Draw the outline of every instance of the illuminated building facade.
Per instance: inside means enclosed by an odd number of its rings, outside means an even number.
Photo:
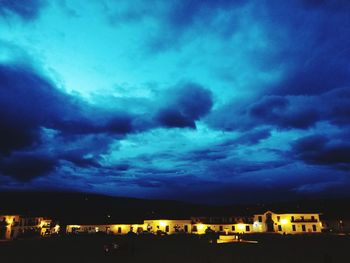
[[[44,236],[53,234],[58,233],[59,229],[59,225],[53,225],[53,220],[41,217],[26,217],[19,215],[0,215],[0,239],[11,239],[16,238],[22,236]]]
[[[67,225],[66,230],[67,233],[94,233],[101,232],[109,234],[113,234],[120,235],[130,233],[130,232],[135,233],[139,233],[144,231],[145,229],[144,224],[86,224],[82,225]]]
[[[320,220],[320,214],[316,213],[275,213],[268,211],[262,214],[258,214],[254,215],[254,221],[253,226],[254,232],[264,232],[286,234],[292,234],[315,233],[320,233],[323,228],[322,223]]]
[[[262,233],[299,234],[320,233],[323,228],[320,219],[320,214],[316,213],[282,214],[278,214],[268,211],[262,214],[257,214],[251,217],[227,217],[223,218],[205,217],[193,217],[190,219],[172,220],[174,219],[160,219],[144,220],[142,224],[116,224],[94,225],[67,225],[66,233],[90,233],[103,232],[111,234],[126,234],[130,232],[137,233],[142,233],[144,232],[156,234],[175,234],[179,233],[198,234],[202,234],[214,232],[217,233],[231,234]]]
[[[191,233],[192,229],[192,221],[190,220],[176,220],[162,219],[158,220],[146,220],[144,221],[144,225],[145,231],[154,232],[152,233],[157,233],[157,232],[170,234],[181,233]]]

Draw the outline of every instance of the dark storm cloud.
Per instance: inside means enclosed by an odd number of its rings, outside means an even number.
[[[176,198],[196,196],[208,200],[233,200],[237,197],[252,200],[268,195],[274,198],[294,195],[293,189],[312,192],[324,190],[332,183],[343,183],[339,178],[350,170],[350,147],[348,143],[350,119],[350,2],[339,0],[302,0],[290,1],[270,0],[230,1],[226,0],[182,1],[101,1],[107,8],[102,10],[83,1],[76,1],[70,6],[63,1],[50,7],[47,14],[26,27],[19,27],[14,23],[32,21],[40,14],[44,1],[19,1],[0,0],[0,15],[7,17],[20,17],[12,21],[19,45],[28,48],[28,54],[37,54],[44,67],[54,71],[67,83],[84,83],[84,78],[90,79],[87,68],[95,70],[92,74],[87,87],[69,87],[85,94],[92,90],[98,93],[100,89],[89,86],[99,82],[101,87],[110,85],[117,77],[109,72],[119,69],[120,83],[130,81],[130,86],[120,89],[117,98],[108,92],[106,101],[92,99],[94,106],[57,88],[55,84],[37,70],[19,65],[0,65],[0,175],[9,180],[28,181],[55,172],[54,176],[32,182],[54,179],[48,184],[61,183],[63,188],[71,182],[81,191],[98,186],[100,192],[118,193],[119,185],[151,188],[165,196],[171,194]],[[130,92],[129,87],[142,86],[142,81],[151,81],[157,84],[182,78],[197,81],[202,84],[181,83],[170,89],[147,88]],[[72,58],[82,66],[80,74],[74,75],[61,68],[70,66],[69,49],[50,50],[47,46],[60,47],[68,43],[82,48]],[[76,15],[77,8],[82,22],[92,10],[98,18],[106,11],[110,22],[108,29],[99,24],[99,18],[86,24],[66,19]],[[12,56],[18,51],[14,49],[4,56],[5,61],[24,61],[20,56]],[[55,24],[64,19],[75,24],[68,30]],[[111,31],[110,24],[119,27],[113,32],[117,37],[105,38]],[[119,45],[119,39],[138,43],[130,46]],[[86,26],[96,25],[96,33],[93,37]],[[122,51],[120,63],[108,63],[118,57],[120,47]],[[43,35],[48,38],[35,44],[29,44]],[[57,55],[62,53],[62,61],[57,64]],[[110,177],[117,183],[111,186]]]
[[[45,1],[43,0],[0,0],[0,15],[5,16],[7,16],[13,14],[17,15],[23,19],[26,20],[30,20],[34,19],[39,15],[41,8],[45,5]]]
[[[97,167],[97,168],[101,167],[101,166],[95,158],[91,157],[84,157],[84,156],[88,151],[85,150],[87,149],[79,149],[75,150],[65,151],[62,155],[55,157],[57,158],[68,161],[79,167],[85,168],[90,167]]]
[[[94,116],[92,112],[90,116],[85,116],[79,112],[79,109],[76,109],[77,113],[71,112],[67,119],[60,119],[53,123],[53,128],[60,130],[67,134],[81,134],[93,134],[100,133],[121,134],[125,134],[133,131],[132,122],[132,117],[125,113],[119,113],[107,114],[101,118],[102,117],[98,115]],[[76,116],[73,115],[76,114]]]
[[[213,175],[218,178],[233,178],[242,174],[250,172],[259,172],[266,173],[267,170],[286,166],[290,164],[289,160],[284,160],[266,161],[262,162],[254,161],[246,160],[248,161],[232,158],[234,159],[230,159],[220,160],[212,163],[208,163],[207,172]]]
[[[0,160],[0,174],[13,177],[18,180],[26,182],[31,180],[34,178],[42,176],[54,171],[57,164],[57,160],[50,156],[41,154],[29,153],[24,154],[22,153],[16,153],[8,157],[2,157]]]
[[[0,116],[0,129],[1,133],[0,144],[0,151],[3,153],[8,153],[12,150],[31,146],[39,142],[40,138],[40,127],[44,124],[49,125],[52,121],[56,119],[56,112],[60,112],[61,105],[64,105],[64,97],[60,93],[55,91],[49,82],[35,73],[30,69],[22,67],[12,66],[0,65],[0,103],[1,107]]]
[[[87,139],[80,142],[89,145],[93,149],[85,149],[83,145],[78,146],[78,149],[65,151],[61,150],[53,154],[52,158],[66,160],[80,167],[86,167],[90,166],[99,167],[98,161],[91,157],[87,158],[82,157],[90,151],[99,151],[100,146],[93,144],[102,142],[104,148],[108,146],[109,140],[94,138],[89,139],[89,134],[105,133],[111,136],[120,134],[122,135],[132,131],[131,124],[131,118],[128,114],[114,113],[98,114],[94,115],[95,111],[89,106],[58,90],[52,83],[30,68],[16,65],[0,65],[0,104],[1,108],[0,115],[0,153],[7,157],[0,164],[3,173],[20,180],[29,180],[37,176],[45,175],[54,165],[51,159],[45,159],[41,157],[20,156],[13,152],[17,150],[40,149],[48,145],[40,145],[45,135],[43,128],[58,132],[68,149],[74,145],[78,135],[83,135]],[[53,141],[48,142],[54,145],[57,138]],[[88,117],[86,111],[91,113]],[[33,166],[29,165],[32,160]],[[59,149],[61,145],[54,148]]]
[[[211,92],[196,84],[191,83],[187,83],[176,88],[168,91],[166,95],[166,105],[161,108],[156,114],[156,118],[162,126],[169,127],[177,127],[181,128],[186,127],[195,128],[195,121],[206,115],[210,110],[213,104],[213,101]]]
[[[331,123],[340,126],[338,127],[346,126],[350,125],[350,83],[346,88],[335,89],[329,92],[322,96],[323,100],[324,98],[326,108],[327,108],[324,119],[328,119]]]
[[[230,157],[231,153],[229,152],[240,146],[246,146],[257,145],[260,141],[269,137],[271,133],[269,129],[261,129],[257,130],[253,130],[245,133],[241,135],[236,138],[227,140],[222,143],[216,145],[212,145],[208,148],[200,149],[188,152],[183,158],[183,160],[191,160],[195,163],[202,162],[220,161]]]
[[[158,170],[154,170],[154,171],[151,176],[147,176],[147,178],[143,177],[132,180],[132,183],[142,187],[151,188],[159,188],[163,187],[167,188],[168,187],[172,189],[181,189],[185,187],[189,184],[200,184],[205,185],[206,180],[201,179],[191,175],[169,176],[168,177],[156,176],[157,175],[167,174],[167,172],[166,171]]]
[[[195,122],[208,113],[213,105],[212,95],[209,91],[198,85],[190,83],[179,84],[174,88],[167,90],[159,108],[152,109],[150,116],[136,116],[120,111],[115,112],[103,111],[92,106],[57,89],[50,81],[31,68],[18,65],[0,65],[0,104],[1,108],[0,117],[0,153],[5,154],[10,162],[13,151],[39,150],[48,147],[47,143],[54,147],[54,153],[51,149],[51,155],[57,160],[65,160],[78,167],[85,168],[91,167],[101,168],[98,158],[101,153],[106,150],[112,139],[121,138],[127,134],[159,127],[186,127],[195,128]],[[28,179],[35,177],[34,172],[39,176],[44,175],[44,171],[32,169],[28,173]],[[20,167],[20,162],[23,161],[23,167],[27,167],[27,158],[17,158],[12,161]],[[10,171],[10,166],[6,165],[7,174],[19,179],[22,176]],[[48,136],[55,136],[46,140],[43,146],[43,140]],[[65,150],[59,143],[66,145]],[[24,169],[19,171],[24,173]]]
[[[332,166],[336,168],[343,169],[350,169],[350,143],[342,141],[337,141],[337,137],[332,139],[326,136],[322,135],[310,135],[312,136],[307,136],[296,141],[293,145],[293,151],[296,157],[310,164]]]
[[[350,97],[350,87],[336,88],[322,94],[303,96],[276,96],[278,95],[265,96],[255,102],[239,105],[238,109],[234,105],[230,105],[218,110],[209,116],[208,123],[214,127],[221,129],[232,130],[247,130],[258,127],[267,125],[281,129],[307,129],[314,126],[321,121],[330,123],[339,127],[350,125],[350,105],[349,101]]]
[[[259,101],[250,106],[248,110],[248,116],[252,117],[253,121],[261,122],[259,123],[264,124],[269,124],[276,125],[281,128],[294,128],[305,129],[313,125],[319,118],[319,114],[317,109],[307,108],[302,105],[295,105],[291,104],[287,98],[283,97],[272,96],[268,96],[263,98]]]
[[[302,1],[291,1],[282,5],[277,1],[272,1],[271,5],[266,2],[268,8],[263,9],[267,12],[262,16],[270,29],[272,39],[278,43],[278,51],[273,61],[267,61],[273,65],[285,65],[287,73],[282,81],[275,85],[273,93],[283,95],[300,95],[317,94],[348,85],[350,78],[350,70],[348,63],[350,56],[350,17],[349,18],[350,6],[349,1],[336,0],[324,1],[300,0]],[[281,25],[276,27],[276,22]]]
[[[112,134],[125,134],[132,131],[132,119],[128,114],[119,112],[107,113],[100,113],[92,107],[60,91],[50,82],[32,69],[26,67],[13,65],[0,65],[0,90],[1,94],[0,99],[1,110],[0,115],[0,130],[2,135],[0,139],[0,152],[8,154],[11,150],[24,148],[36,145],[40,143],[41,131],[42,127],[49,128],[60,131],[66,136],[71,136],[81,134],[107,133]]]
[[[196,150],[189,153],[184,157],[182,158],[185,160],[189,160],[189,159],[195,162],[202,161],[214,161],[226,158],[228,154],[224,150],[219,147],[211,147],[210,149],[206,149]]]
[[[184,115],[179,111],[175,109],[163,109],[159,111],[157,118],[161,124],[167,127],[175,127],[182,128],[186,127],[195,128],[195,125],[194,120],[185,115]]]

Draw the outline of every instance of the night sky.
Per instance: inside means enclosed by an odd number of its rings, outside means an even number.
[[[130,197],[173,199],[209,203],[252,202],[317,197],[350,196],[350,0],[294,0],[290,1],[270,0],[243,1],[207,0],[199,1],[125,0],[0,0],[0,190],[75,191]]]

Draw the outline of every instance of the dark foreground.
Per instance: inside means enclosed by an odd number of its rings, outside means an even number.
[[[249,240],[258,240],[258,244],[237,243],[219,244],[210,244],[208,237],[190,236],[164,236],[160,237],[152,236],[114,236],[90,235],[88,236],[72,236],[18,240],[7,242],[0,242],[0,262],[23,263],[28,262],[58,262],[62,263],[79,262],[89,263],[118,262],[128,263],[135,262],[170,263],[174,262],[181,263],[220,263],[251,263],[255,262],[262,263],[297,263],[350,263],[350,236],[330,236],[326,235],[312,236],[271,236],[267,235],[255,236],[245,236]]]

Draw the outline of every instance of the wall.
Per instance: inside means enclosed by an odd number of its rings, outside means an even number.
[[[145,220],[144,222],[146,230],[155,233],[158,231],[161,231],[168,234],[172,234],[180,232],[184,232],[191,233],[191,220],[177,220],[162,219],[158,220]]]
[[[284,234],[289,234],[312,233],[320,233],[322,230],[322,224],[320,221],[319,214],[316,213],[312,214],[291,213],[289,214],[277,214],[269,211],[263,214],[254,215],[254,221],[253,228],[255,232],[274,232]],[[268,229],[269,221],[269,214],[271,215],[271,219],[270,223],[271,225],[271,229]]]

